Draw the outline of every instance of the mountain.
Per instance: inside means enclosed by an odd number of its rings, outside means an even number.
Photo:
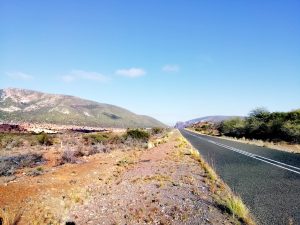
[[[177,122],[175,126],[177,128],[183,128],[199,122],[206,122],[219,123],[225,120],[228,120],[237,117],[241,117],[239,116],[229,116],[218,115],[214,116],[210,116],[202,117],[190,120],[183,122]]]
[[[146,116],[135,114],[127,110],[113,105],[100,103],[71,96],[65,95],[49,94],[30,90],[11,88],[6,89],[0,89],[0,122],[18,122],[41,123],[48,123],[66,125],[72,125],[100,127],[119,127],[124,128],[131,127],[165,127],[164,124],[153,118]]]

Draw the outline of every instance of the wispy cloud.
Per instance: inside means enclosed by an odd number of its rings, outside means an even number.
[[[5,74],[9,77],[13,79],[20,80],[32,80],[34,77],[31,75],[18,71],[13,71],[15,72],[8,72]]]
[[[162,67],[162,71],[172,73],[178,72],[180,69],[181,68],[177,65],[173,64],[174,65],[170,64],[168,64]]]
[[[146,71],[144,69],[140,68],[129,68],[127,69],[120,69],[115,72],[115,74],[127,77],[134,78],[142,76],[146,74]]]
[[[105,82],[109,80],[110,79],[106,76],[100,73],[94,72],[85,71],[81,70],[72,70],[71,72],[65,75],[61,76],[62,80],[66,82],[70,82],[78,80],[88,80],[100,82]]]

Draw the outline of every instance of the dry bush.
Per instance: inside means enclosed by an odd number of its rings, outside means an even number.
[[[20,147],[24,145],[24,140],[20,137],[22,136],[14,134],[10,134],[2,133],[4,134],[0,134],[0,148],[6,149],[8,150],[16,147]]]
[[[45,171],[44,170],[42,167],[39,167],[35,168],[27,172],[26,173],[27,176],[34,176],[32,177],[38,176],[44,174]]]
[[[106,153],[110,152],[110,148],[108,146],[101,143],[99,143],[95,145],[90,147],[90,149],[89,147],[86,153],[87,156],[92,155],[99,153]]]
[[[78,157],[81,157],[82,155],[83,154],[79,151],[74,150],[69,148],[65,148],[67,149],[63,151],[59,164],[61,165],[67,163],[73,163],[71,164],[77,163],[79,162]]]
[[[29,153],[27,154],[20,155],[16,156],[13,156],[7,157],[0,159],[0,176],[9,176],[14,174],[16,169],[20,169],[26,167],[34,167],[34,166],[42,164],[45,161],[42,155],[42,154],[33,153]]]
[[[10,161],[6,160],[0,160],[0,176],[10,176],[14,174],[15,172],[15,168],[14,164]]]
[[[129,136],[128,136],[124,142],[124,145],[128,147],[133,147],[141,145],[141,144],[143,141],[139,139],[135,139]]]
[[[151,129],[151,134],[154,135],[158,135],[164,133],[165,129],[163,128],[157,127],[155,127]]]

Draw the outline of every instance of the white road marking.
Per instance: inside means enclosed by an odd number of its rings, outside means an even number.
[[[272,165],[295,173],[300,175],[300,168],[290,165],[274,160],[270,159],[266,157],[261,156],[239,149],[226,145],[210,140],[204,138],[194,134],[194,133],[185,130],[185,132],[186,132],[190,135],[205,141],[216,145],[227,149],[241,154],[255,159]]]

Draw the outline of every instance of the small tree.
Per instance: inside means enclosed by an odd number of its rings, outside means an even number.
[[[38,135],[37,136],[37,140],[39,143],[39,144],[48,146],[53,145],[53,138],[48,135],[47,133],[43,132]]]
[[[289,141],[291,141],[295,142],[300,143],[300,124],[294,124],[288,121],[289,122],[284,123],[284,124],[281,130],[284,134],[285,138]]]
[[[245,121],[242,119],[238,117],[232,119],[223,121],[218,128],[219,128],[220,133],[224,134],[224,135],[241,137],[244,136],[245,132]]]
[[[146,141],[149,140],[150,136],[148,132],[142,130],[136,129],[132,129],[134,130],[128,130],[126,134],[127,136],[132,138],[133,139],[137,139]]]

